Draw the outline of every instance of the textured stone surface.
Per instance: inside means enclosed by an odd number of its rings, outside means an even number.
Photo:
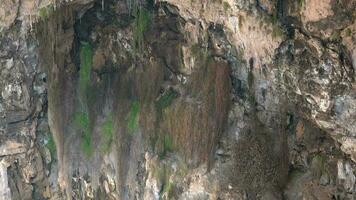
[[[331,0],[305,0],[303,4],[302,19],[304,23],[311,22],[315,22],[333,15]]]
[[[23,153],[25,152],[27,148],[22,144],[12,141],[5,141],[0,147],[0,156],[7,156],[16,154]]]
[[[11,199],[11,192],[8,183],[7,167],[4,163],[0,163],[0,199],[4,199],[3,200],[7,199]]]
[[[2,0],[0,9],[0,199],[64,199],[293,199],[354,199],[356,191],[355,180],[356,143],[355,24],[356,1],[345,0],[335,1],[330,0],[280,1],[269,0],[247,1],[240,0],[208,1],[175,0],[157,1],[152,6],[141,1],[101,1],[84,0],[62,1]],[[88,89],[84,95],[80,88],[84,62],[89,64]],[[79,123],[88,124],[88,129],[79,128],[75,121],[78,110],[87,114]],[[82,48],[89,44],[92,54],[84,55]],[[83,144],[89,144],[91,149],[83,152]],[[131,9],[139,5],[140,12]]]

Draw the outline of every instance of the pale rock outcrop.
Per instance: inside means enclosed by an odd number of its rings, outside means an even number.
[[[245,11],[244,7],[247,2],[243,2],[230,0],[220,2],[218,1],[195,1],[185,0],[181,1],[171,0],[162,0],[162,2],[166,2],[172,5],[177,6],[179,14],[182,17],[188,22],[186,25],[187,32],[195,33],[191,31],[191,27],[196,27],[201,26],[203,30],[208,28],[209,23],[220,24],[224,26],[229,42],[241,51],[243,56],[247,61],[251,58],[255,60],[256,66],[259,67],[263,64],[267,64],[271,62],[273,57],[274,51],[279,45],[281,43],[283,34],[278,24],[273,24],[271,17],[263,13],[258,14],[254,14],[254,11]],[[195,21],[196,25],[191,25],[189,21]]]
[[[356,182],[356,178],[354,174],[353,170],[350,164],[350,163],[347,162],[345,163],[341,161],[338,161],[337,164],[337,172],[339,181],[341,181],[345,188],[349,191],[354,191]]]
[[[10,200],[11,198],[11,194],[10,189],[8,183],[7,166],[6,164],[1,161],[0,162],[0,200]]]
[[[8,28],[9,26],[13,24],[17,16],[17,12],[19,4],[19,0],[12,1],[10,0],[5,0],[1,2],[0,9],[0,31],[4,28]]]
[[[11,141],[9,140],[0,145],[0,156],[7,156],[11,155],[18,154],[26,152],[28,147],[26,147],[26,145],[19,143],[15,141]]]

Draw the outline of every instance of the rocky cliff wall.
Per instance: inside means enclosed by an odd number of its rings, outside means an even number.
[[[163,1],[5,1],[0,6],[0,86],[1,90],[0,105],[0,167],[0,199],[68,199],[355,199],[355,162],[356,158],[355,121],[356,110],[355,101],[355,2],[348,0],[335,1],[327,0],[274,1],[270,0],[246,1],[177,1],[173,0]]]

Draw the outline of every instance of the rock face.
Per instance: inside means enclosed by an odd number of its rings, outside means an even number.
[[[3,0],[0,9],[0,199],[264,199],[354,199],[356,195],[356,148],[355,17],[356,2],[348,0],[324,0],[276,1],[272,0],[244,1],[237,0],[211,1],[169,0],[165,1],[115,0],[103,1],[81,0],[63,1]]]
[[[2,162],[0,165],[0,181],[1,185],[0,190],[1,191],[0,195],[0,199],[11,199],[11,194],[10,189],[8,183],[7,166],[5,166]]]

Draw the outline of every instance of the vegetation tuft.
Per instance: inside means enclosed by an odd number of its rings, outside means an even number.
[[[272,38],[277,38],[283,36],[283,30],[277,25],[273,25],[272,34]]]
[[[172,182],[168,179],[163,186],[162,192],[161,193],[161,197],[164,196],[167,198],[165,199],[169,199],[173,196],[172,192],[173,194],[173,190],[175,186],[173,182]]]
[[[47,17],[47,8],[46,7],[42,7],[41,9],[40,7],[39,14],[40,18],[42,19],[46,19]]]
[[[168,151],[172,151],[173,149],[173,143],[172,139],[170,135],[166,135],[164,139],[164,150],[168,152]]]
[[[346,36],[350,37],[351,35],[352,37],[352,30],[349,28],[347,28],[346,31]]]
[[[164,95],[160,97],[158,101],[156,103],[156,107],[159,112],[163,111],[166,108],[171,105],[174,99],[178,97],[178,93],[172,89],[169,89]]]
[[[54,5],[51,4],[45,7],[40,8],[38,12],[39,17],[44,20],[48,18],[49,15],[53,12],[54,12]]]
[[[335,33],[334,31],[330,37],[330,40],[333,41],[337,41],[341,40],[340,31],[335,31]]]
[[[165,135],[163,139],[163,148],[161,154],[158,156],[162,159],[166,156],[168,152],[172,152],[173,150],[173,141],[171,136],[169,135]]]
[[[139,125],[139,120],[140,106],[139,101],[135,100],[131,105],[130,111],[129,112],[127,116],[127,132],[130,134],[132,134],[138,129]]]
[[[231,7],[229,3],[225,1],[224,0],[223,5],[224,11],[227,12],[230,8],[231,10]]]
[[[173,165],[170,161],[166,162],[160,162],[157,166],[156,164],[153,170],[153,176],[162,183],[162,184],[159,195],[161,197],[158,199],[175,199],[177,192],[177,187],[176,183],[180,183],[188,173],[188,168],[185,162],[180,159],[179,159],[174,162],[175,169],[173,169]]]
[[[305,0],[299,0],[299,5],[301,9],[303,9],[305,4]]]
[[[172,169],[166,164],[164,164],[155,169],[154,174],[154,176],[162,182],[162,187],[160,193],[160,199],[170,199],[171,196],[172,198],[173,187],[174,189],[174,184],[170,179],[170,178],[172,174]]]

